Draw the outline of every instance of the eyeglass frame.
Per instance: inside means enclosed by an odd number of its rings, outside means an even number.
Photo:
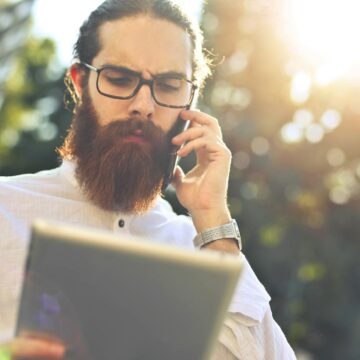
[[[112,65],[106,65],[100,68],[97,68],[91,65],[84,62],[78,63],[88,69],[97,73],[96,87],[98,92],[102,95],[110,98],[122,100],[127,100],[135,97],[143,85],[148,85],[150,89],[152,97],[157,105],[165,107],[178,109],[190,107],[194,98],[195,92],[198,87],[194,82],[184,77],[179,79],[186,81],[192,85],[190,97],[189,102],[185,105],[170,105],[159,102],[155,97],[154,88],[153,84],[156,79],[144,79],[141,74],[133,71],[129,69],[125,68],[127,72],[128,70],[133,75],[139,78],[139,82],[131,95],[124,97],[107,94],[101,91],[99,85],[99,81],[100,75],[102,70],[108,69],[121,70],[122,68],[118,66]]]

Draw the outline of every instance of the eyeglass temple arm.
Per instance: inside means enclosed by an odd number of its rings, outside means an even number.
[[[79,63],[84,66],[93,71],[98,72],[100,72],[98,71],[100,70],[95,67],[84,62]]]

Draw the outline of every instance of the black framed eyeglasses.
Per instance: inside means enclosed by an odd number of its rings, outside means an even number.
[[[125,67],[108,65],[98,68],[83,62],[80,64],[97,73],[96,87],[99,93],[110,98],[126,100],[135,96],[143,85],[149,85],[153,99],[158,105],[171,108],[185,108],[190,106],[194,96],[197,86],[191,81],[185,78],[181,74],[173,73],[169,73],[157,75],[149,80],[143,78],[141,74]]]

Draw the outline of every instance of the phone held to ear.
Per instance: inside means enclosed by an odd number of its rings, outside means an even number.
[[[177,164],[178,164],[179,158],[177,155],[177,151],[184,145],[179,146],[171,144],[170,149],[170,156],[169,160],[168,167],[166,170],[162,187],[162,188],[163,193],[171,182],[175,172]],[[185,121],[179,117],[178,118],[174,127],[171,132],[170,137],[170,142],[173,137],[182,132],[188,129],[189,125],[190,125],[190,121],[188,120]]]

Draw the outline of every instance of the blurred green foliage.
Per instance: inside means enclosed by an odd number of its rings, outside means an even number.
[[[57,165],[57,159],[54,149],[61,144],[69,126],[71,116],[64,108],[62,100],[64,91],[63,77],[65,72],[54,62],[55,48],[54,44],[51,40],[31,38],[26,42],[24,47],[19,50],[5,84],[4,91],[5,95],[3,103],[0,109],[0,174],[14,175],[20,173],[37,171],[46,168],[51,168]]]
[[[203,23],[207,48],[218,54],[216,71],[205,90],[200,107],[218,118],[223,129],[225,140],[233,154],[233,165],[229,189],[229,202],[233,216],[237,218],[243,237],[244,251],[257,274],[271,295],[273,313],[295,349],[305,351],[314,359],[360,359],[360,268],[358,258],[360,251],[360,200],[359,196],[360,168],[360,114],[358,102],[359,87],[355,89],[342,81],[323,88],[314,88],[309,98],[303,104],[294,104],[289,97],[293,79],[285,69],[291,58],[288,50],[275,31],[273,20],[267,12],[270,7],[256,7],[257,0],[249,8],[249,1],[209,0],[204,12]],[[54,149],[61,144],[72,117],[63,107],[63,71],[54,61],[54,45],[51,41],[31,38],[20,52],[6,83],[4,102],[0,110],[0,175],[10,175],[55,167],[57,159]],[[299,140],[298,133],[287,131],[294,130],[306,132],[306,127],[317,126]],[[183,211],[170,191],[167,196],[178,211]],[[191,160],[184,161],[184,168],[191,166]],[[298,141],[288,141],[291,136],[298,136]],[[336,120],[340,113],[341,123]]]

